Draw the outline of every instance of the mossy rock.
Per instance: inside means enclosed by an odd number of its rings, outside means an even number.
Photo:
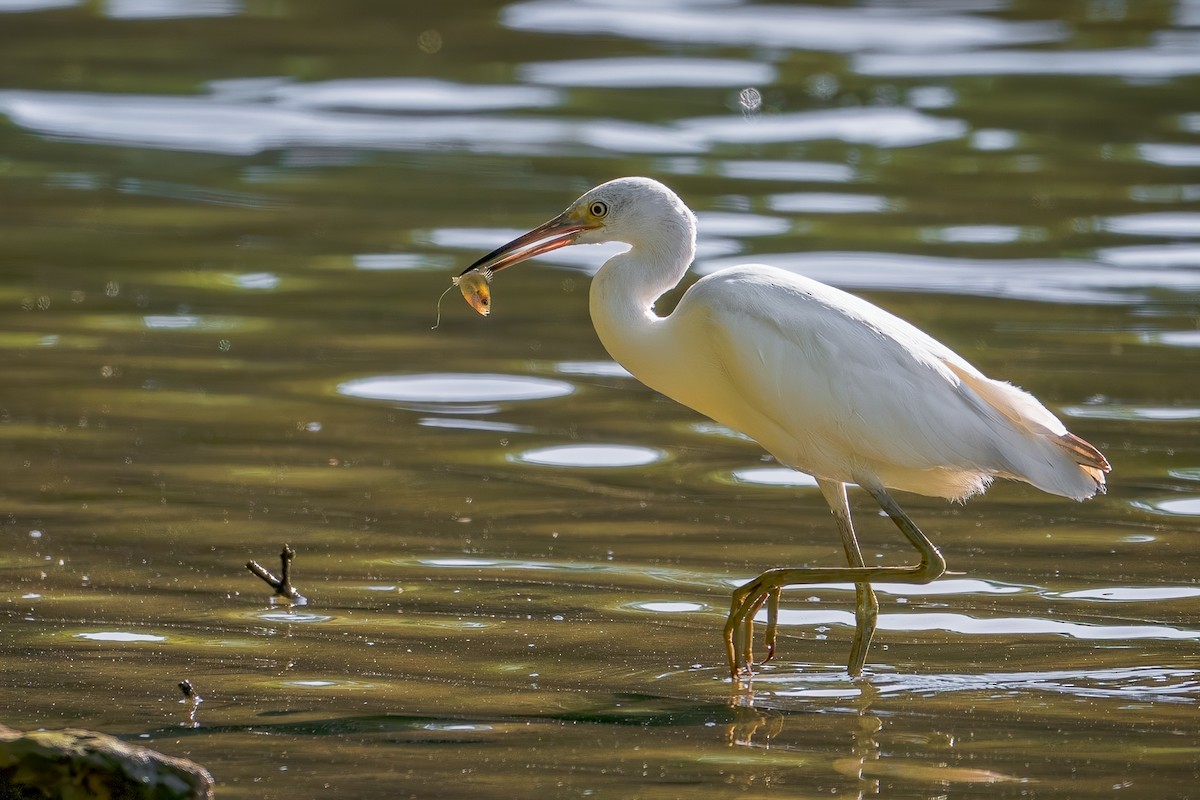
[[[0,725],[0,800],[211,800],[213,781],[207,770],[190,760],[168,756],[148,748],[129,744],[111,736],[79,729],[25,733]]]

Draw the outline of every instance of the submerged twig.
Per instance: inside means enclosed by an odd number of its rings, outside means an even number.
[[[187,721],[181,725],[195,728],[200,726],[196,716],[199,705],[203,702],[203,698],[196,693],[190,681],[185,679],[178,684],[184,698],[179,702],[189,704]]]
[[[300,594],[290,582],[290,563],[296,553],[285,543],[280,555],[281,561],[281,577],[277,578],[254,560],[247,561],[246,568],[273,588],[276,597],[280,597],[296,605],[303,605],[307,603],[307,599]]]

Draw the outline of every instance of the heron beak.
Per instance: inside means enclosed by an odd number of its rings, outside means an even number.
[[[523,235],[503,245],[484,256],[463,271],[460,276],[477,269],[482,270],[487,269],[494,273],[512,265],[542,254],[573,244],[582,232],[599,226],[577,221],[570,218],[564,213],[552,219]]]

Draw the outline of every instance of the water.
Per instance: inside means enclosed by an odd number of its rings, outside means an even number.
[[[90,726],[206,763],[225,797],[666,797],[699,796],[1185,797],[1200,774],[1195,546],[1200,520],[1200,8],[1196,2],[754,4],[727,2],[304,3],[299,0],[0,0],[0,190],[3,495],[0,721],[19,727]],[[488,320],[448,295],[435,331],[436,296],[477,256],[556,213],[584,188],[625,173],[669,182],[700,216],[698,274],[750,260],[770,262],[863,294],[944,340],[989,373],[1031,389],[1114,463],[1109,495],[1081,506],[1008,484],[963,507],[910,496],[900,500],[942,547],[955,573],[928,587],[880,585],[880,631],[863,680],[846,677],[854,592],[838,585],[800,587],[785,594],[778,658],[743,692],[728,683],[719,633],[731,588],[769,566],[840,563],[839,541],[812,480],[773,464],[754,444],[646,390],[608,359],[587,322],[587,276],[620,247],[567,248],[502,275]],[[242,565],[252,558],[274,571],[283,541],[297,549],[292,576],[309,605],[289,611]],[[908,547],[856,494],[867,561],[902,563]],[[191,716],[175,685],[186,677],[205,700]]]

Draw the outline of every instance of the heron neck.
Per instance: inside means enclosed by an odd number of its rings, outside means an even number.
[[[695,253],[694,227],[681,235],[661,237],[651,244],[634,243],[630,250],[608,260],[593,279],[590,291],[590,311],[593,324],[602,343],[615,360],[644,382],[653,384],[640,374],[653,367],[648,360],[665,351],[651,343],[652,337],[668,318],[659,316],[654,310],[654,304],[663,294],[676,286],[686,273]]]

